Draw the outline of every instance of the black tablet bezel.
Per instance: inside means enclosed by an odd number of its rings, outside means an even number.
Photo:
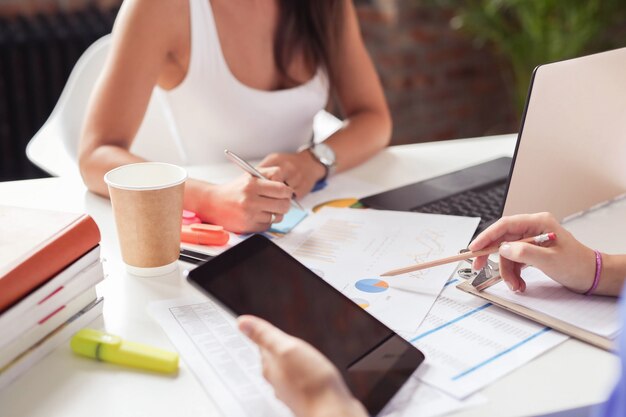
[[[339,369],[356,398],[362,402],[371,415],[377,414],[404,384],[423,361],[425,356],[416,348],[372,316],[293,257],[262,235],[254,235],[220,255],[203,264],[189,273],[187,279],[194,286],[217,302],[233,315],[249,314],[249,311],[242,311],[236,306],[229,305],[220,296],[207,289],[211,280],[216,279],[235,265],[245,261],[246,257],[270,246],[278,255],[283,257],[285,262],[291,262],[311,279],[320,280],[328,290],[330,294],[336,294],[351,306],[369,322],[376,323],[380,326],[379,330],[384,329],[388,330],[388,337],[384,338],[368,352],[369,358],[355,357],[351,365],[344,369]],[[358,391],[366,389],[355,386],[350,379],[358,372],[362,373],[359,377],[364,378],[363,370],[355,370],[360,365],[375,357],[380,358],[392,356],[391,348],[395,353],[398,348],[403,349],[401,354],[394,363],[395,368],[389,368],[375,386],[366,387],[370,395]],[[384,352],[386,347],[389,351],[390,355]],[[271,322],[271,317],[263,317]],[[315,346],[314,341],[309,342]]]

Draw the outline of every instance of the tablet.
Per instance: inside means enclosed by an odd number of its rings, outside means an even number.
[[[188,273],[188,280],[235,315],[250,314],[263,318],[284,331],[308,342],[324,354],[338,369],[355,397],[362,402],[372,416],[377,414],[409,378],[425,358],[421,352],[268,239],[260,235],[255,235]]]

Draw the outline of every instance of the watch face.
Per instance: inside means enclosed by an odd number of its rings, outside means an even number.
[[[317,144],[313,149],[314,153],[323,164],[329,167],[333,166],[335,163],[335,154],[333,150],[328,145],[322,144]]]

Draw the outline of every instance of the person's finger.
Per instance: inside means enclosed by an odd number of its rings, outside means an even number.
[[[251,188],[255,188],[256,194],[258,195],[275,199],[290,199],[293,194],[293,190],[288,186],[281,182],[268,180],[256,179],[256,184],[250,185]]]
[[[518,291],[523,293],[526,289],[526,284],[525,280],[521,277],[521,270],[526,266],[521,264],[516,264],[515,266],[516,270],[516,274],[519,278],[519,287]]]
[[[241,332],[261,348],[272,354],[279,351],[281,346],[289,342],[290,336],[263,319],[254,316],[246,315],[238,317],[238,326]]]
[[[259,167],[258,169],[261,174],[266,178],[272,181],[281,182],[285,182],[286,178],[284,170],[279,166],[271,166],[269,167]]]
[[[291,204],[289,199],[278,199],[263,197],[262,196],[257,199],[256,203],[256,207],[258,210],[259,216],[255,216],[255,220],[261,222],[266,222],[269,216],[268,213],[273,213],[276,215],[283,215],[287,213],[291,208]]]
[[[528,215],[528,214],[505,217],[499,220],[484,231],[472,241],[468,247],[471,250],[479,250],[492,245],[505,241],[517,240],[522,238],[536,235],[545,231],[546,223],[549,222],[549,215],[545,213]]]
[[[550,256],[550,249],[528,243],[514,242],[504,244],[499,248],[500,260],[500,274],[511,290],[523,292],[526,288],[526,283],[521,277],[521,269],[523,264],[542,264],[546,258]]]
[[[258,222],[263,224],[267,227],[271,227],[272,224],[280,223],[283,219],[285,217],[281,214],[279,214],[273,213],[265,212],[261,215],[267,219]]]
[[[290,160],[283,156],[272,156],[270,155],[263,160],[259,165],[259,169],[266,177],[276,181],[287,182],[291,183],[299,172],[297,166]]]
[[[273,363],[272,356],[265,348],[259,347],[260,354],[261,358],[262,368],[262,375],[266,380],[271,381],[272,379],[272,372],[275,368],[275,364]]]
[[[472,268],[475,270],[479,270],[483,268],[487,263],[488,255],[483,256],[479,257],[478,257],[473,260],[472,264]]]
[[[540,266],[546,262],[552,254],[552,250],[548,247],[544,247],[530,243],[516,242],[512,242],[508,243],[505,243],[500,246],[499,251],[500,256],[515,262],[523,264],[530,264]]]
[[[512,291],[519,291],[522,287],[522,280],[519,274],[520,270],[519,265],[514,262],[502,257],[501,256],[499,266],[499,273],[503,280]]]

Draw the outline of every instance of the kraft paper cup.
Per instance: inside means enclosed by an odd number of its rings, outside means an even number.
[[[140,276],[156,276],[166,274],[176,269],[179,255],[183,204],[184,185],[187,175],[185,170],[175,165],[165,163],[148,162],[125,165],[112,170],[105,174],[104,178],[109,190],[123,260],[129,273]]]

